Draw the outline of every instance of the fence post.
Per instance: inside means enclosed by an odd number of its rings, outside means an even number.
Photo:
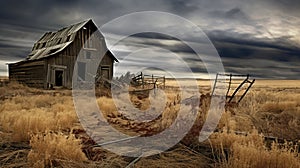
[[[219,75],[217,72],[216,76],[215,81],[212,92],[211,96],[213,96],[215,89],[218,78],[218,74]]]
[[[234,97],[242,86],[246,83],[247,79],[245,79],[236,89],[232,95],[233,96],[229,99],[228,103],[230,103],[233,99]]]
[[[231,86],[232,74],[230,74],[230,76],[228,88],[226,95],[226,99],[227,99]],[[225,80],[226,82],[226,79]]]
[[[255,79],[253,79],[251,83],[250,81],[250,84],[246,90],[240,98],[238,102],[238,103],[242,100],[249,90],[254,83],[255,81]]]
[[[144,77],[142,72],[141,71],[142,84],[142,88],[144,89]]]
[[[152,84],[154,82],[154,78],[152,73]]]

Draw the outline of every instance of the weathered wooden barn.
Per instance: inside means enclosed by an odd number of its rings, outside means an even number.
[[[46,32],[34,45],[31,52],[25,60],[15,63],[9,64],[9,76],[10,80],[15,80],[33,87],[46,88],[58,86],[69,88],[72,88],[72,80],[74,67],[78,67],[82,70],[78,72],[78,78],[83,81],[87,78],[89,78],[88,73],[89,66],[88,62],[93,62],[93,59],[98,59],[100,55],[104,55],[98,68],[96,76],[101,76],[110,80],[113,76],[113,64],[118,61],[111,52],[107,49],[104,37],[100,32],[92,20],[87,20],[61,29],[56,32]],[[77,60],[78,56],[81,58]]]

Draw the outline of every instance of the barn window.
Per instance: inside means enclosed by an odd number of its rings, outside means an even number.
[[[89,51],[85,51],[86,59],[91,59],[91,52]]]
[[[68,35],[66,41],[66,42],[70,41],[71,35]]]
[[[82,62],[78,62],[78,76],[79,80],[83,80],[84,81],[85,80],[86,68],[86,64]]]
[[[35,45],[35,49],[39,49],[39,43],[36,43]]]
[[[42,42],[42,47],[40,48],[44,48],[46,46],[46,42],[44,42],[43,44]]]
[[[101,66],[101,76],[106,79],[110,79],[110,67],[108,66]]]
[[[56,43],[59,44],[60,44],[62,39],[63,38],[59,38],[58,42]]]

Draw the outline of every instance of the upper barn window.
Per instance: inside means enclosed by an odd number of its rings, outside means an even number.
[[[71,35],[68,35],[66,41],[66,42],[70,41]]]
[[[35,45],[35,49],[39,49],[40,45],[40,43],[36,43]]]
[[[46,46],[46,42],[44,42],[43,44],[42,42],[42,47],[40,48],[44,48]]]
[[[62,40],[62,38],[59,38],[57,42],[57,44],[60,44]]]

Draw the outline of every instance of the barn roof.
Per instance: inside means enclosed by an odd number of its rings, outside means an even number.
[[[89,22],[91,22],[96,26],[91,19],[78,23],[64,28],[63,28],[55,32],[46,32],[34,45],[31,52],[27,57],[26,60],[35,60],[45,58],[56,54],[62,51],[73,42],[78,31],[83,27]],[[110,51],[108,51],[111,56],[118,62],[118,61],[113,55]]]

